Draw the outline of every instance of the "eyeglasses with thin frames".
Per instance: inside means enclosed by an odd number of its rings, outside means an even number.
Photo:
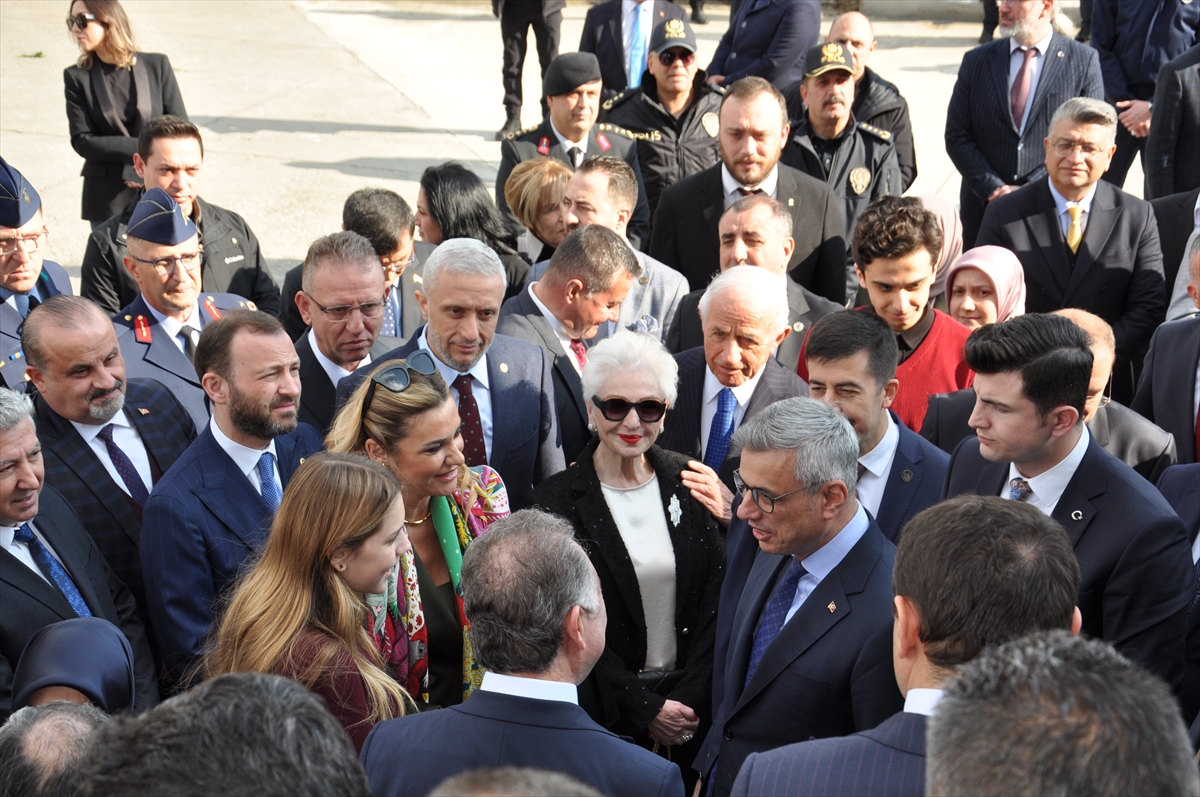
[[[66,24],[69,30],[72,31],[85,28],[91,22],[101,22],[95,15],[88,13],[82,13],[70,16],[66,20]]]
[[[44,227],[37,234],[0,239],[0,256],[8,257],[23,249],[26,254],[36,253],[42,245],[42,239],[48,235],[48,228]]]
[[[786,498],[795,494],[821,485],[822,483],[802,486],[794,490],[778,496],[773,496],[759,488],[749,487],[743,481],[739,470],[734,470],[733,475],[735,491],[743,495],[748,491],[754,503],[764,514],[770,514],[774,511],[776,504]]]
[[[349,320],[354,310],[358,310],[364,318],[374,318],[380,316],[383,311],[384,299],[362,303],[355,305],[341,305],[326,307],[320,304],[310,295],[305,293],[314,306],[328,317],[332,323],[344,323]]]
[[[203,250],[201,249],[195,252],[185,253],[175,256],[149,260],[130,255],[130,258],[142,264],[151,265],[160,277],[170,277],[181,265],[187,273],[193,271],[201,265],[203,257]]]

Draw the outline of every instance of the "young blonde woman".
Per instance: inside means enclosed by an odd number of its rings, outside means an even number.
[[[170,61],[162,54],[138,52],[128,17],[118,0],[73,0],[66,23],[82,54],[75,65],[64,70],[66,105],[72,148],[85,159],[82,216],[95,228],[138,198],[142,181],[134,169],[133,160],[139,132],[150,119],[167,113],[188,118]]]
[[[394,588],[400,557],[410,550],[399,486],[389,471],[361,456],[324,453],[309,458],[296,472],[282,500],[260,560],[236,586],[218,628],[215,646],[206,661],[206,677],[236,672],[267,672],[289,676],[323,697],[333,714],[341,721],[358,750],[375,723],[405,714],[413,703],[402,684],[408,676],[409,651],[402,616],[403,605]]]

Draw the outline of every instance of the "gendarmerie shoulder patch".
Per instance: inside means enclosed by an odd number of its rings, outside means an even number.
[[[891,132],[863,122],[858,123],[858,128],[862,131],[870,134],[884,141],[890,141],[892,136]]]

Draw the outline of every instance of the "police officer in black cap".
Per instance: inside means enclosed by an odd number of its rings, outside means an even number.
[[[650,229],[650,212],[642,179],[637,150],[630,132],[610,123],[596,124],[602,83],[598,59],[591,53],[574,52],[557,56],[546,72],[542,88],[549,108],[549,115],[538,125],[509,135],[501,145],[501,158],[496,181],[496,203],[509,221],[514,237],[520,235],[523,229],[509,208],[504,197],[505,182],[516,164],[537,157],[555,157],[574,171],[586,158],[601,155],[621,157],[629,164],[638,180],[638,197],[627,231],[628,241],[641,251],[648,245]]]
[[[196,226],[171,196],[159,188],[150,188],[139,200],[126,227],[126,251],[122,263],[141,289],[136,299],[113,317],[128,378],[152,378],[169,388],[191,416],[196,428],[203,428],[210,420],[204,392],[191,360],[202,329],[208,322],[221,317],[223,310],[256,309],[253,303],[232,293],[202,293],[200,284],[204,253]]]
[[[708,85],[696,58],[696,38],[691,26],[682,15],[657,20],[651,35],[647,70],[638,89],[627,89],[603,104],[600,119],[630,131],[637,142],[637,149],[651,214],[655,212],[662,191],[679,180],[717,164],[719,160],[719,110],[724,89]]]
[[[853,62],[850,52],[839,42],[827,42],[815,45],[806,52],[804,81],[799,86],[806,108],[805,115],[792,123],[791,136],[783,151],[780,161],[827,183],[837,196],[844,201],[846,220],[846,242],[851,241],[857,220],[872,200],[882,195],[901,195],[902,179],[891,133],[868,124],[856,122],[851,109],[854,98]],[[857,279],[849,267],[847,280],[851,295],[856,288]]]
[[[23,393],[26,389],[25,364],[20,341],[20,329],[29,311],[53,295],[73,293],[66,270],[58,264],[44,259],[48,235],[39,194],[16,169],[0,158],[0,385]]]

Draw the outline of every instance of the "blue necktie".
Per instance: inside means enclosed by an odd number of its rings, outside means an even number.
[[[798,559],[793,557],[784,576],[777,585],[764,612],[755,636],[745,679],[744,686],[748,684],[760,663],[766,650],[785,624],[785,618],[794,600],[800,579],[807,571]]]
[[[1024,502],[1033,492],[1030,486],[1026,480],[1021,478],[1015,478],[1010,481],[1010,487],[1009,500]]]
[[[398,294],[401,286],[397,285],[392,287],[387,299],[384,304],[384,321],[380,333],[383,336],[394,337],[400,337],[400,317],[398,301]]]
[[[261,494],[272,513],[277,511],[281,501],[281,492],[279,486],[275,483],[274,473],[273,458],[270,452],[264,452],[259,459],[257,466],[261,482]]]
[[[25,544],[40,568],[58,588],[78,616],[83,617],[91,617],[92,613],[71,577],[62,565],[33,533],[28,523],[23,523],[15,533],[13,541]]]
[[[98,436],[104,441],[108,453],[117,471],[129,492],[130,498],[138,504],[144,507],[148,497],[148,493],[144,481],[132,462],[113,439],[114,425],[109,424],[102,428]]]
[[[13,297],[16,308],[19,314],[23,319],[26,318],[30,310],[38,306],[41,302],[33,291],[27,294],[14,293]]]
[[[734,429],[734,409],[736,402],[735,398],[730,388],[723,388],[718,394],[718,407],[711,424],[707,447],[703,462],[715,471],[719,470],[729,450],[731,439]]]
[[[642,76],[646,68],[646,53],[645,48],[646,44],[643,27],[643,4],[639,4],[635,9],[635,15],[631,38],[631,49],[629,69],[629,89],[635,89],[640,87]]]

